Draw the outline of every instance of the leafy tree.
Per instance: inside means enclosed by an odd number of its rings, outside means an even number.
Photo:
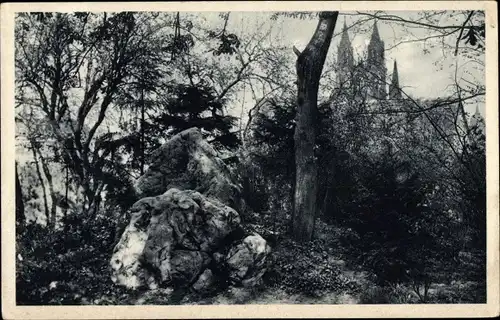
[[[152,127],[161,132],[168,132],[175,134],[191,127],[198,127],[204,132],[210,142],[215,144],[219,148],[224,147],[233,149],[239,145],[239,139],[235,132],[231,131],[236,121],[235,117],[224,114],[223,110],[224,106],[224,101],[217,98],[216,94],[212,88],[199,82],[196,86],[179,84],[173,88],[172,97],[161,101],[164,112],[153,119]]]
[[[250,153],[250,163],[247,170],[251,171],[246,176],[245,187],[249,198],[248,202],[256,211],[271,210],[277,210],[281,208],[291,209],[293,201],[293,190],[295,166],[293,152],[294,141],[293,136],[295,126],[294,121],[296,110],[294,99],[291,95],[284,102],[277,99],[268,99],[265,105],[261,107],[259,113],[255,114],[251,132],[252,138],[247,146]]]
[[[113,135],[102,136],[102,127],[109,109],[120,92],[128,88],[135,75],[135,70],[143,70],[149,67],[144,61],[156,61],[162,53],[157,44],[163,43],[158,38],[162,26],[150,25],[148,15],[137,16],[132,13],[125,12],[113,14],[74,13],[70,14],[56,13],[41,13],[19,14],[16,23],[16,79],[18,91],[18,104],[39,106],[36,112],[42,113],[50,125],[54,136],[64,154],[63,158],[76,176],[86,195],[87,207],[95,214],[101,200],[101,194],[107,182],[102,178],[109,169],[109,158],[114,149],[102,149]],[[80,101],[74,99],[75,95],[82,97]],[[159,41],[150,41],[156,37]],[[117,147],[117,141],[111,145]]]
[[[485,250],[486,242],[486,161],[484,126],[482,118],[479,120],[476,125],[471,128],[469,139],[467,143],[467,147],[463,152],[464,161],[467,166],[462,166],[460,172],[463,179],[460,190],[465,207],[464,214],[464,219],[463,223],[471,228],[472,232],[474,248]]]
[[[435,184],[422,180],[416,172],[412,172],[411,164],[398,158],[388,143],[383,155],[374,161],[366,160],[361,182],[361,191],[357,192],[358,201],[349,208],[352,215],[350,225],[360,236],[353,245],[360,254],[360,261],[373,270],[381,284],[394,286],[403,283],[410,283],[422,302],[426,302],[429,287],[437,270],[443,270],[450,261],[449,257],[453,254],[454,243],[450,236],[453,224],[452,218],[435,201]]]

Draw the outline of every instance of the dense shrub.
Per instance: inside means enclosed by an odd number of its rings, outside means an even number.
[[[17,235],[16,284],[17,303],[23,305],[58,304],[80,304],[93,301],[103,295],[110,294],[113,290],[119,293],[120,289],[114,287],[111,281],[108,263],[115,230],[112,220],[104,216],[99,216],[93,220],[85,220],[73,213],[66,220],[64,224],[67,228],[54,231],[37,224],[29,224]]]
[[[331,252],[327,251],[323,242],[317,240],[301,245],[287,239],[283,241],[274,250],[270,268],[265,279],[268,285],[280,288],[291,294],[299,293],[315,297],[319,296],[328,291],[335,291],[339,292],[347,290],[351,292],[356,291],[356,284],[341,273],[338,267],[331,258]]]
[[[281,99],[269,99],[267,103],[261,107],[260,112],[256,113],[250,129],[251,138],[247,144],[248,155],[245,160],[244,179],[245,197],[254,210],[258,211],[267,210],[274,210],[290,205],[292,201],[295,168],[294,145],[295,115],[296,111],[295,98],[290,95]]]
[[[374,272],[380,285],[396,285],[402,283],[411,284],[424,301],[427,297],[424,293],[432,282],[436,281],[435,276],[443,267],[453,262],[453,257],[456,253],[456,244],[453,232],[454,220],[436,205],[439,199],[434,199],[435,185],[422,179],[397,159],[383,158],[366,169],[361,182],[363,189],[358,194],[358,200],[351,207],[352,216],[348,224],[359,237],[350,237],[351,245],[359,252],[360,262]]]

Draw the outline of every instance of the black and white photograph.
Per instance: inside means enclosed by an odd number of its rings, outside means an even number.
[[[280,10],[268,11],[256,1],[253,12],[228,5],[226,10],[169,9],[131,10],[48,10],[16,10],[12,19],[12,136],[10,170],[4,165],[4,126],[2,122],[2,200],[6,171],[12,179],[11,210],[1,213],[12,217],[12,298],[17,306],[357,305],[498,304],[498,291],[488,297],[487,264],[498,270],[498,262],[487,262],[487,247],[498,250],[498,243],[488,244],[489,231],[487,224],[498,222],[498,201],[498,185],[487,184],[488,175],[498,175],[498,158],[487,168],[487,154],[497,158],[499,149],[487,149],[487,139],[498,139],[498,127],[487,137],[487,118],[498,125],[497,105],[486,106],[491,89],[499,84],[485,79],[498,76],[498,64],[487,64],[487,46],[497,39],[487,28],[497,28],[480,6],[462,9],[421,9],[395,10],[359,7],[343,11],[323,4],[324,10],[290,11],[285,3]]]

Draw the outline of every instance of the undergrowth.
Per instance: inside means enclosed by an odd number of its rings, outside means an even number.
[[[98,218],[94,224],[85,224],[75,218],[67,224],[69,229],[53,231],[35,224],[27,226],[17,234],[16,280],[17,290],[17,303],[21,305],[83,305],[87,304],[116,305],[139,304],[209,304],[215,301],[226,304],[239,303],[250,303],[265,294],[269,299],[279,296],[281,301],[292,301],[292,296],[301,301],[319,301],[326,296],[347,294],[362,304],[407,303],[422,303],[410,283],[389,284],[377,281],[377,274],[362,264],[355,248],[349,247],[362,237],[351,229],[331,225],[318,220],[314,239],[307,243],[299,244],[290,239],[285,223],[280,223],[282,216],[260,215],[254,214],[244,227],[248,232],[255,231],[261,233],[272,246],[272,252],[267,262],[268,268],[261,285],[251,290],[244,288],[230,288],[226,290],[215,290],[210,296],[196,296],[186,292],[173,292],[161,289],[154,292],[129,290],[115,285],[111,280],[111,271],[108,264],[114,240],[113,221],[104,217]],[[484,279],[484,271],[480,266],[485,264],[485,255],[480,250],[460,254],[459,261],[447,270],[435,270],[426,303],[476,303],[486,301],[486,282],[477,279]],[[368,274],[362,279],[360,273]]]

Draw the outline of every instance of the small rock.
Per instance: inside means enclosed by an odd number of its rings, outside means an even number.
[[[229,279],[234,284],[246,286],[253,286],[259,283],[266,270],[265,264],[267,256],[270,252],[270,247],[260,235],[255,234],[245,238],[241,243],[230,249],[230,250],[226,257],[229,270]]]
[[[172,257],[170,261],[171,275],[172,279],[178,283],[192,283],[201,272],[210,262],[209,256],[205,253],[200,251],[195,251],[177,250],[172,252]]]
[[[199,277],[197,281],[192,285],[192,288],[197,292],[201,293],[210,291],[212,289],[215,282],[215,278],[212,271],[210,269],[206,269]]]

